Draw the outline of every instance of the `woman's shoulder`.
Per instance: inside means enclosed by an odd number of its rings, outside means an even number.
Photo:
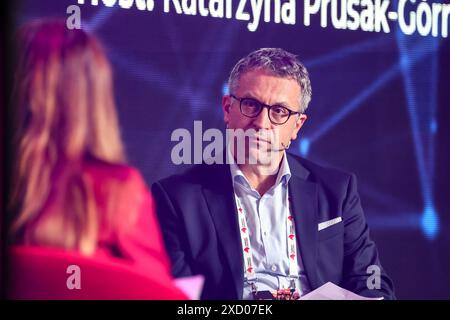
[[[125,221],[124,218],[128,219],[133,216],[132,212],[138,213],[143,207],[152,206],[153,202],[148,187],[139,170],[132,166],[118,163],[112,163],[96,160],[91,160],[83,163],[83,174],[93,189],[98,207],[105,211],[109,215],[112,211],[116,221]],[[125,226],[118,226],[120,230]]]
[[[83,162],[83,171],[99,179],[112,179],[122,181],[132,181],[137,180],[142,181],[143,177],[137,168],[127,164],[117,163],[113,163],[95,159],[91,159]]]

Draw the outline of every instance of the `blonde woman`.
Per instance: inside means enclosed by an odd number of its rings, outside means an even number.
[[[14,183],[12,187],[11,210],[14,216],[10,232],[15,244],[61,248],[78,252],[86,256],[122,258],[146,273],[162,274],[169,279],[169,263],[165,253],[154,210],[154,204],[143,179],[137,170],[125,164],[125,159],[114,102],[111,68],[102,48],[94,37],[82,30],[68,30],[62,21],[41,21],[25,25],[19,32],[19,58],[16,76],[16,93],[18,121]]]

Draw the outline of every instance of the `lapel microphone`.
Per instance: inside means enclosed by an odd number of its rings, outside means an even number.
[[[286,146],[282,141],[281,144],[282,146],[284,150],[285,150],[289,149],[291,142],[290,140],[289,142]]]

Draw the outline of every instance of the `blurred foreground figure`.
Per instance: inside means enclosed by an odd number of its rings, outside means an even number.
[[[11,211],[13,215],[10,231],[13,244],[65,249],[82,255],[101,259],[119,258],[141,272],[171,281],[168,262],[154,211],[154,204],[143,179],[137,170],[124,164],[124,154],[114,102],[111,68],[102,48],[94,37],[82,30],[68,30],[62,21],[39,21],[24,26],[19,30],[18,49],[19,57],[16,78],[15,96],[17,105],[18,127],[16,133],[16,155],[13,162],[15,166],[11,198]]]

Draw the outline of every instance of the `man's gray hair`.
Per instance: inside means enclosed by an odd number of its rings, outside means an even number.
[[[231,72],[228,83],[230,92],[233,93],[237,88],[240,77],[246,72],[259,69],[266,70],[275,75],[284,78],[289,78],[297,81],[301,89],[300,112],[304,113],[307,108],[312,96],[312,89],[308,71],[302,63],[298,60],[297,56],[280,48],[262,48],[252,52],[242,59],[236,64]]]

